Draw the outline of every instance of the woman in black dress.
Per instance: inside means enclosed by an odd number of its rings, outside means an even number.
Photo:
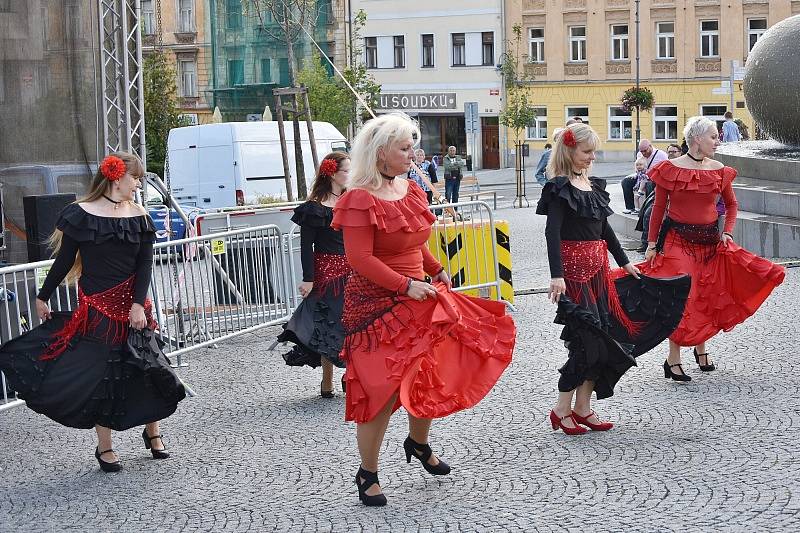
[[[600,420],[590,406],[592,391],[600,399],[611,396],[616,382],[635,362],[634,358],[657,345],[671,334],[680,321],[690,285],[688,276],[658,280],[641,276],[639,270],[628,259],[606,219],[612,213],[604,180],[590,177],[588,173],[600,142],[596,133],[587,124],[573,124],[557,137],[546,174],[553,177],[544,186],[536,213],[547,215],[546,236],[551,276],[550,299],[558,304],[556,323],[564,325],[561,337],[569,351],[568,360],[560,370],[558,402],[550,413],[551,426],[570,435],[586,433],[585,425],[595,431],[606,431],[613,427],[612,423]],[[610,270],[608,252],[613,255],[622,272]]]
[[[316,367],[322,365],[323,376],[320,388],[322,398],[333,398],[333,366],[345,367],[339,356],[344,337],[341,321],[344,282],[351,269],[345,256],[342,234],[330,227],[334,207],[339,196],[344,192],[350,168],[350,159],[346,153],[337,151],[329,154],[322,160],[317,176],[307,201],[296,208],[292,220],[300,227],[303,280],[299,287],[303,300],[277,339],[281,342],[291,342],[296,345],[283,356],[287,365]]]
[[[36,299],[36,313],[44,323],[31,331],[6,343],[0,350],[0,368],[30,408],[66,426],[85,429],[95,428],[98,438],[95,456],[104,472],[117,471],[123,467],[112,448],[111,431],[146,425],[141,437],[155,459],[169,457],[161,439],[158,421],[171,415],[185,395],[184,387],[172,370],[152,332],[155,326],[147,293],[152,273],[154,226],[146,211],[132,201],[145,169],[137,156],[118,152],[104,159],[86,197],[63,208],[51,238],[55,260]],[[51,312],[47,302],[65,277],[71,280],[78,279],[79,295],[78,307],[71,313]]]

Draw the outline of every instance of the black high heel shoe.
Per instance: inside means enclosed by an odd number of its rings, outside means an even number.
[[[387,500],[384,494],[372,495],[367,495],[365,491],[375,484],[379,484],[377,472],[371,472],[360,467],[356,475],[355,480],[358,489],[360,501],[367,506],[384,506],[387,504]],[[360,480],[363,479],[363,484]]]
[[[451,472],[451,468],[441,459],[437,465],[432,465],[427,462],[432,455],[432,448],[427,444],[421,444],[416,442],[408,436],[403,445],[405,451],[407,463],[411,463],[411,457],[413,456],[419,459],[427,472],[433,475],[446,475]]]
[[[112,462],[107,462],[101,459],[102,455],[109,452],[113,452],[113,449],[109,449],[102,452],[99,451],[99,447],[96,447],[95,456],[103,472],[117,472],[122,469],[122,465],[119,460]]]
[[[324,390],[323,387],[322,389],[323,385],[321,382],[320,389],[320,395],[322,398],[329,399],[334,398],[334,394],[333,389],[329,390]]]
[[[693,351],[696,362],[700,370],[706,372],[712,371],[716,369],[715,363],[708,361],[708,353],[699,354],[695,347]],[[706,356],[706,362],[710,364],[703,365],[699,363],[699,356]]]
[[[691,381],[692,378],[684,373],[681,363],[670,365],[666,360],[663,365],[664,370],[665,378],[681,382],[686,382]],[[680,375],[671,371],[672,367],[679,367],[681,371]]]
[[[170,454],[165,449],[159,450],[152,448],[151,442],[152,440],[162,438],[161,434],[150,437],[147,434],[146,427],[143,431],[142,436],[144,443],[146,449],[150,450],[154,459],[165,459],[170,457]],[[163,445],[163,438],[162,443]]]

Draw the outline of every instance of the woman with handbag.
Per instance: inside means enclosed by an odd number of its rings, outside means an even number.
[[[103,472],[117,472],[123,467],[112,448],[111,432],[145,424],[142,436],[145,446],[157,460],[169,457],[160,435],[158,421],[171,415],[185,395],[184,387],[172,370],[152,332],[156,326],[147,293],[151,278],[155,232],[152,220],[144,209],[132,201],[144,172],[141,159],[128,153],[117,153],[103,159],[86,197],[66,207],[61,213],[50,241],[54,249],[55,260],[36,298],[36,313],[44,323],[31,331],[6,343],[0,350],[0,368],[28,407],[68,427],[96,430],[98,441],[95,456]],[[47,303],[64,278],[78,281],[78,306],[72,313],[52,312]]]

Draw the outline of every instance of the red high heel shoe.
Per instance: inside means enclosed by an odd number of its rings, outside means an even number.
[[[552,409],[550,415],[550,421],[554,431],[560,428],[566,435],[579,435],[589,432],[584,428],[579,426],[574,417],[574,413],[571,413],[563,417],[559,417]],[[567,427],[561,421],[570,418],[571,418],[576,427]]]
[[[572,414],[573,420],[578,424],[584,425],[588,427],[594,431],[607,431],[613,428],[614,424],[610,422],[605,422],[601,421],[598,425],[593,423],[588,420],[593,415],[597,416],[593,409],[586,417],[582,417],[573,411]]]

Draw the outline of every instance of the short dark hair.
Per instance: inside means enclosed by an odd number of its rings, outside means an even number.
[[[677,149],[678,151],[682,151],[682,149],[680,145],[675,143],[671,143],[667,146],[670,147],[672,147]]]
[[[727,119],[731,119],[733,118],[733,114],[731,111],[727,111],[726,113],[725,111],[724,117]]]
[[[544,149],[552,149],[552,145],[551,143],[547,143],[544,145]]]

